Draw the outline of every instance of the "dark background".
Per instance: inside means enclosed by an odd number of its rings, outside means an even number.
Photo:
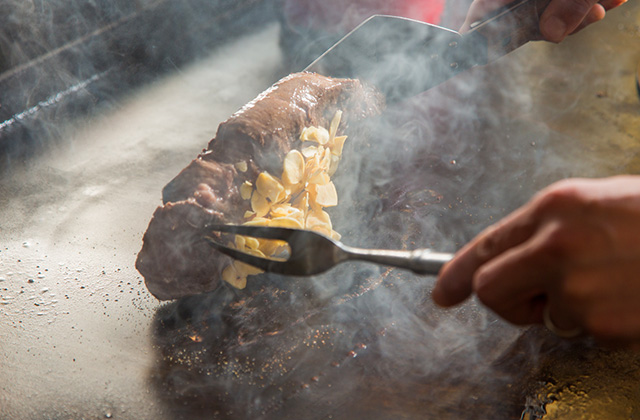
[[[39,151],[55,138],[60,127],[69,117],[95,111],[97,106],[109,106],[118,95],[207,54],[213,49],[241,33],[248,33],[275,20],[276,0],[97,0],[93,1],[75,0],[32,1],[12,1],[0,3],[0,157],[0,170]]]

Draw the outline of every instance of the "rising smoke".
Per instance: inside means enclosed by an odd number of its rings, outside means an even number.
[[[474,301],[450,311],[439,310],[430,301],[429,292],[434,279],[365,264],[346,264],[321,277],[299,280],[274,277],[251,279],[248,289],[238,294],[225,290],[184,300],[158,313],[156,337],[161,359],[155,378],[158,389],[178,407],[193,406],[190,416],[215,411],[222,418],[265,418],[310,416],[314,418],[391,418],[429,413],[439,418],[485,418],[487,413],[506,418],[523,411],[517,396],[524,391],[523,377],[531,373],[503,361],[513,353],[535,351],[516,342],[522,331],[504,323]],[[465,73],[416,98],[390,104],[383,117],[355,130],[345,146],[344,158],[335,179],[341,204],[331,212],[335,227],[348,245],[394,249],[426,247],[441,251],[455,251],[491,222],[521,204],[546,181],[564,175],[560,167],[538,171],[548,132],[519,118],[532,108],[528,89],[519,79],[521,62],[515,60]],[[396,75],[399,84],[409,79],[423,85],[430,75],[418,72],[409,75],[399,70]],[[411,57],[398,57],[414,68]],[[393,66],[402,69],[402,62],[396,61]]]
[[[541,340],[534,329],[532,341],[519,342],[521,330],[504,324],[474,301],[447,312],[434,307],[428,296],[433,279],[356,263],[338,268],[326,276],[305,280],[279,278],[257,279],[244,295],[225,288],[165,306],[155,315],[154,347],[158,352],[150,378],[160,398],[178,418],[424,418],[518,418],[534,370]],[[570,173],[546,149],[551,140],[548,128],[526,119],[532,106],[530,91],[520,79],[526,66],[516,55],[490,67],[465,74],[421,96],[390,107],[383,119],[362,130],[365,136],[352,135],[336,183],[340,190],[341,204],[331,216],[348,245],[388,248],[428,247],[448,252],[459,248],[477,232],[522,203],[541,186]],[[35,59],[31,52],[68,45],[70,38],[45,44],[36,34],[34,48],[3,52],[3,58],[16,57],[11,69]],[[129,167],[138,166],[140,178],[169,161],[163,145],[141,171],[135,157],[128,156]],[[50,17],[57,2],[18,2],[24,15],[43,13]],[[152,40],[145,41],[142,48],[158,60],[151,63],[172,65],[177,60],[154,51]],[[134,5],[142,9],[171,2],[115,3],[124,18]],[[29,92],[29,109],[45,103],[50,96],[39,97],[30,83],[19,90]],[[86,79],[66,70],[58,74],[74,86]],[[183,136],[180,121],[170,136]],[[4,118],[20,115],[20,106]],[[84,76],[101,73],[93,66]],[[56,120],[42,117],[53,128]],[[34,81],[46,74],[43,66]],[[2,77],[15,77],[5,69]],[[113,174],[105,173],[104,179],[113,180]],[[68,225],[78,224],[71,216]],[[114,201],[122,198],[114,192]]]

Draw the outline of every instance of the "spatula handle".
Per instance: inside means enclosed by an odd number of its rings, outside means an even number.
[[[543,38],[539,27],[540,17],[551,0],[517,0],[493,12],[482,20],[475,22],[471,25],[471,32],[475,32],[486,38],[488,47],[488,63],[533,40],[539,40]]]

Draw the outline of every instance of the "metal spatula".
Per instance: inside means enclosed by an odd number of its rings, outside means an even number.
[[[366,249],[350,247],[316,232],[288,228],[227,225],[209,225],[204,229],[208,232],[224,232],[260,238],[281,240],[286,241],[289,247],[289,257],[285,260],[277,260],[258,257],[221,244],[211,236],[205,236],[205,240],[213,247],[219,251],[237,260],[269,272],[294,276],[310,276],[324,272],[342,262],[350,260],[359,260],[408,269],[418,274],[430,275],[436,275],[444,264],[452,258],[453,254],[436,252],[426,249],[418,249],[410,251]]]
[[[360,78],[374,84],[386,97],[388,102],[400,100],[427,90],[470,68],[489,63],[532,40],[542,39],[539,29],[539,19],[550,0],[518,0],[497,10],[474,24],[469,32],[463,34],[438,26],[400,17],[377,15],[366,20],[312,63],[304,70],[334,77]]]

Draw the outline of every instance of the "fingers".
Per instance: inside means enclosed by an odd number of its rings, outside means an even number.
[[[527,206],[516,211],[499,223],[489,228],[480,234],[471,242],[460,250],[452,261],[443,267],[432,293],[432,297],[436,304],[447,307],[461,302],[471,295],[473,288],[473,275],[485,263],[508,249],[524,242],[532,235],[536,227],[531,215],[531,210]]]
[[[597,18],[597,12],[591,12],[595,7],[604,13],[604,9],[600,6],[597,6],[597,0],[553,0],[547,7],[543,13],[540,20],[540,29],[546,40],[553,42],[560,42],[568,35],[575,31],[588,16],[592,18]]]
[[[558,231],[567,232],[557,227],[561,224],[549,223],[539,229],[531,239],[502,253],[479,267],[473,278],[471,287],[481,302],[502,318],[516,325],[541,324],[544,308],[548,305],[552,322],[560,330],[568,331],[580,328],[604,344],[616,347],[627,347],[631,343],[640,343],[640,313],[638,309],[638,297],[640,293],[640,283],[636,280],[640,269],[640,260],[626,256],[622,259],[612,254],[598,260],[595,254],[602,255],[605,243],[576,234],[572,246],[560,245],[561,249],[595,248],[595,252],[587,258],[570,259],[553,244],[558,243]]]
[[[575,33],[579,31],[589,25],[593,23],[597,22],[601,20],[605,17],[606,11],[610,10],[624,4],[628,0],[602,0],[597,4],[593,6],[583,21],[579,24],[577,28],[572,31],[571,34]]]
[[[640,284],[637,280],[637,274],[640,269],[640,261],[633,259],[620,260],[616,259],[607,264],[577,268],[566,275],[559,299],[563,302],[563,309],[579,315],[579,322],[587,332],[599,340],[614,345],[618,345],[628,342],[640,342],[640,313],[638,309],[638,296],[640,296]]]
[[[599,2],[595,0],[552,0],[540,18],[540,29],[543,36],[547,41],[560,42],[567,36],[574,33],[591,24],[603,19],[607,11],[624,4],[627,0],[603,0]],[[468,31],[472,23],[482,18],[492,11],[511,2],[511,0],[474,0],[470,8],[464,23],[460,31],[464,32]]]
[[[537,227],[535,234],[519,245],[505,251],[479,268],[473,280],[473,289],[481,302],[503,318],[517,325],[540,323],[544,307],[549,304],[555,325],[560,328],[570,330],[578,324],[574,311],[567,310],[558,304],[558,296],[563,295],[562,284],[567,272],[571,269],[571,259],[567,259],[567,255],[573,254],[587,242],[593,235],[583,235],[581,231],[567,227],[562,220],[552,220]],[[596,239],[589,242],[599,249]]]
[[[627,2],[627,0],[603,0],[599,2],[604,8],[607,11],[617,7]]]
[[[600,180],[570,179],[556,183],[541,191],[529,202],[499,223],[487,229],[461,250],[452,261],[443,268],[432,293],[433,301],[442,306],[452,306],[467,298],[471,293],[475,293],[481,302],[503,318],[515,324],[541,323],[545,306],[549,308],[547,320],[561,330],[567,331],[579,327],[603,343],[626,346],[640,342],[640,274],[640,176],[619,176]]]
[[[600,4],[598,4],[593,7],[585,18],[576,29],[570,33],[573,34],[578,32],[589,25],[597,22],[601,20],[605,17],[605,8]]]
[[[490,308],[497,314],[508,321],[517,325],[523,325],[541,322],[542,317],[542,310],[546,302],[546,295],[547,283],[558,275],[552,272],[554,264],[550,263],[545,264],[535,250],[535,245],[528,242],[526,244],[510,249],[481,267],[477,272],[473,280],[473,289],[481,302]]]

